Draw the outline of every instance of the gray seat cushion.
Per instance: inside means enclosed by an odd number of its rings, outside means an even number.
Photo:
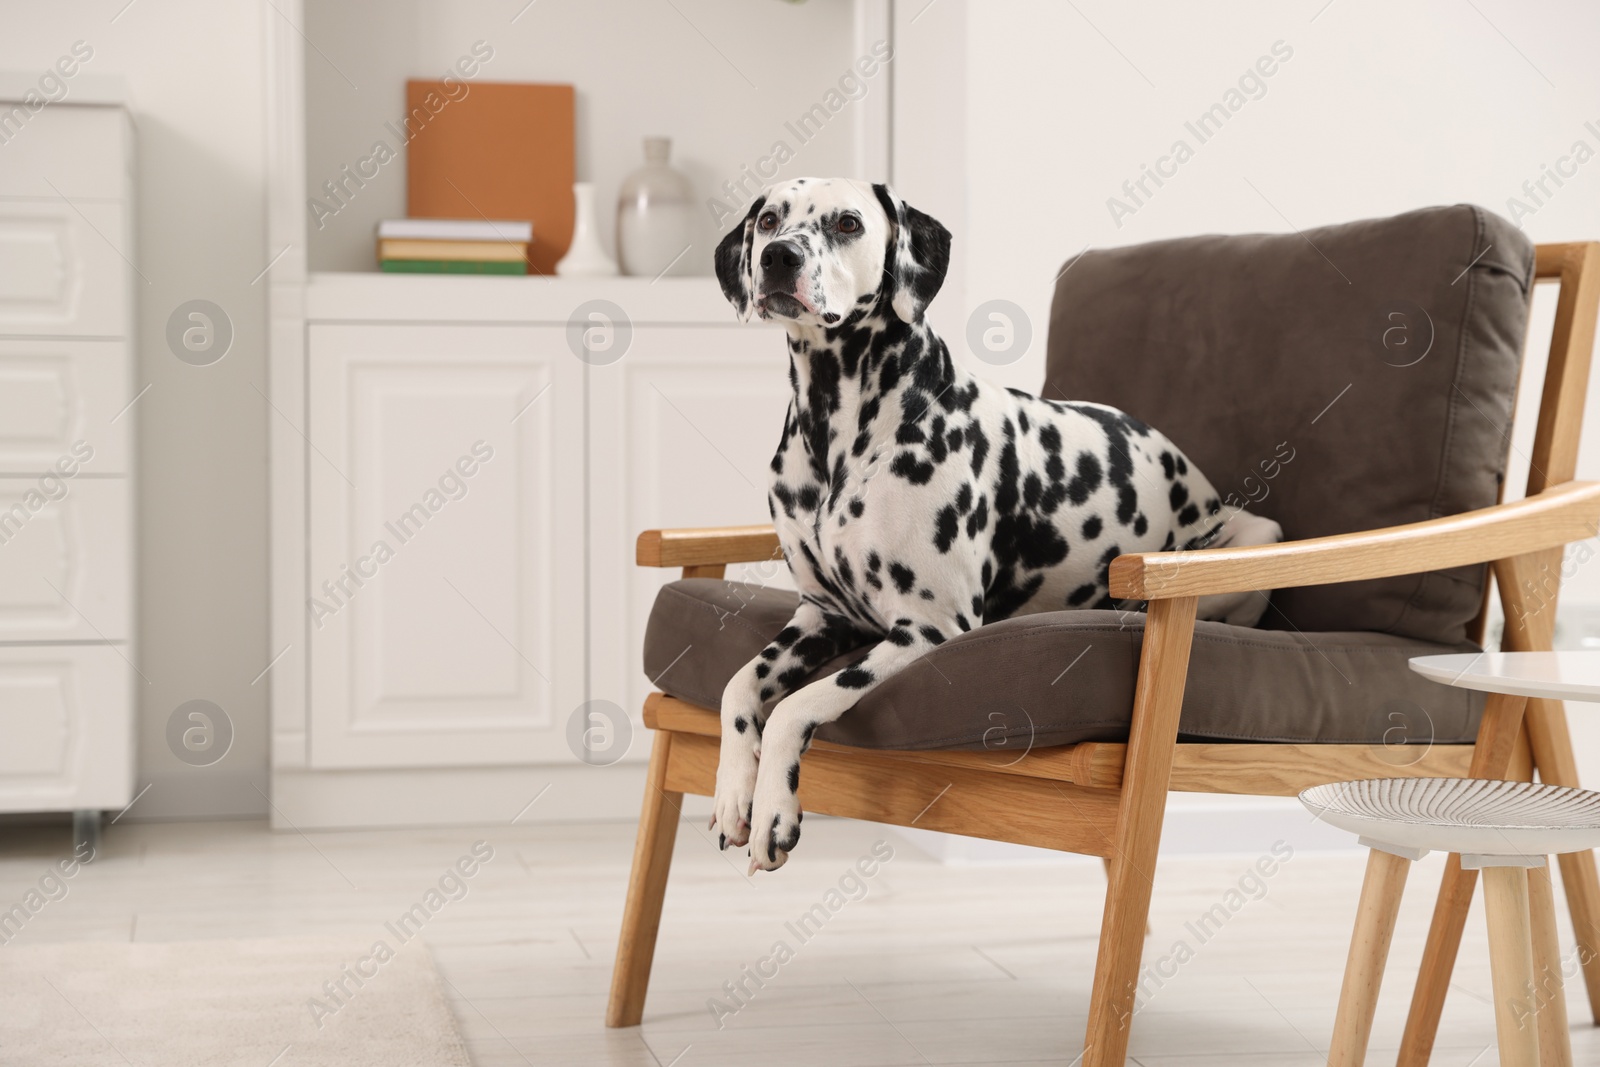
[[[1423,521],[1495,504],[1503,477],[1532,281],[1534,246],[1511,223],[1478,207],[1459,205],[1281,235],[1208,236],[1088,252],[1060,276],[1052,306],[1044,396],[1109,403],[1161,430],[1186,452],[1221,493],[1280,523],[1289,540]],[[1261,626],[1304,631],[1378,631],[1440,643],[1460,641],[1482,604],[1486,567],[1471,566],[1419,575],[1276,591]]]
[[[1137,613],[1078,610],[1033,614],[989,624],[950,640],[867,694],[853,710],[817,733],[823,739],[870,749],[1013,749],[1094,740],[1125,741],[1130,721],[1144,616]],[[1190,740],[1326,743],[1472,743],[1483,695],[1427,681],[1406,667],[1412,656],[1476,650],[1469,642],[1441,645],[1377,633],[1264,631],[1204,621],[1197,624],[1179,730]],[[795,593],[712,579],[688,579],[670,583],[660,591],[648,623],[644,647],[644,670],[659,690],[715,710],[726,682],[780,631],[798,603]],[[858,652],[819,667],[818,676],[838,670]]]

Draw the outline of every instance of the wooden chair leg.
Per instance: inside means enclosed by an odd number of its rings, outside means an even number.
[[[641,1021],[678,823],[682,794],[664,790],[673,734],[664,730],[656,732],[652,747],[607,1012],[607,1027],[637,1026]]]
[[[1537,1019],[1542,1067],[1572,1067],[1572,1055],[1553,891],[1549,867],[1528,869],[1528,886],[1535,975],[1532,993]]]
[[[1410,859],[1377,849],[1371,849],[1350,946],[1328,1060],[1329,1067],[1360,1067],[1364,1063],[1381,984],[1407,877],[1413,863]]]
[[[1491,867],[1484,870],[1485,901],[1487,913],[1495,1015],[1501,1067],[1540,1067],[1539,1034],[1528,995],[1534,976],[1527,876],[1524,869],[1517,867]]]
[[[1108,884],[1082,1061],[1083,1067],[1124,1067],[1135,1005],[1139,972],[1162,823],[1170,778],[1198,599],[1187,597],[1149,602],[1113,850],[1108,860]]]
[[[1107,858],[1102,858],[1103,865],[1108,881],[1108,887],[1111,873],[1111,861]],[[1147,938],[1153,933],[1151,923],[1147,920],[1145,924],[1145,935]]]

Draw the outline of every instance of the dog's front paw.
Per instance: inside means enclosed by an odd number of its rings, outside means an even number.
[[[758,761],[750,745],[738,739],[731,743],[725,739],[721,747],[717,771],[712,826],[719,831],[719,848],[745,845],[750,837],[750,818],[757,781]]]
[[[802,813],[795,788],[798,776],[798,762],[781,769],[781,774],[771,770],[758,776],[750,836],[751,873],[758,869],[772,871],[782,866],[800,839]]]

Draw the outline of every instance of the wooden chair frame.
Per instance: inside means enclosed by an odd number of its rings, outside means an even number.
[[[1026,753],[861,750],[818,741],[808,753],[799,796],[806,811],[1011,841],[1104,858],[1108,881],[1085,1045],[1083,1067],[1121,1067],[1125,1060],[1167,791],[1285,796],[1328,781],[1404,775],[1538,776],[1547,783],[1579,784],[1561,702],[1491,698],[1475,745],[1434,746],[1408,766],[1397,767],[1374,745],[1177,743],[1177,732],[1198,598],[1203,595],[1371,579],[1470,564],[1492,563],[1507,618],[1504,649],[1549,649],[1556,603],[1539,591],[1559,579],[1562,549],[1600,530],[1600,484],[1573,481],[1600,296],[1600,242],[1538,246],[1535,278],[1560,281],[1558,304],[1525,499],[1448,517],[1385,529],[1264,546],[1124,555],[1111,565],[1111,594],[1149,602],[1127,744],[1089,742]],[[645,702],[645,722],[655,733],[606,1022],[613,1027],[640,1023],[683,793],[713,795],[720,734],[717,712],[655,692]],[[1399,1063],[1406,1067],[1427,1063],[1476,879],[1452,857],[1443,880]],[[683,577],[722,577],[727,564],[782,558],[771,526],[645,531],[637,541],[638,564],[682,568]],[[1560,858],[1566,895],[1585,961],[1584,974],[1596,1021],[1600,1023],[1600,884],[1591,852]],[[1375,1002],[1377,982],[1367,975],[1365,998]],[[1560,968],[1545,950],[1541,965]]]

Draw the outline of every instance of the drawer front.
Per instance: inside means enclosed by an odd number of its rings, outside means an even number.
[[[132,800],[132,730],[131,671],[123,650],[105,645],[0,647],[0,756],[0,811],[61,811],[83,808],[119,810]]]
[[[44,477],[0,479],[0,641],[126,640],[130,633],[132,534],[128,480]]]
[[[128,277],[132,272],[133,250],[124,205],[113,202],[53,200],[0,200],[0,335],[62,335],[123,337],[127,335],[130,303]]]
[[[0,166],[0,196],[21,197],[120,200],[129,200],[132,130],[126,113],[122,108],[91,106],[48,106],[30,114],[12,102],[0,102],[0,131],[9,136],[3,146],[5,166]]]
[[[42,338],[35,340],[0,341],[0,475],[37,476],[65,459],[69,470],[75,457],[82,472],[100,475],[129,473],[129,441],[134,414],[123,410],[131,399],[127,343]]]

